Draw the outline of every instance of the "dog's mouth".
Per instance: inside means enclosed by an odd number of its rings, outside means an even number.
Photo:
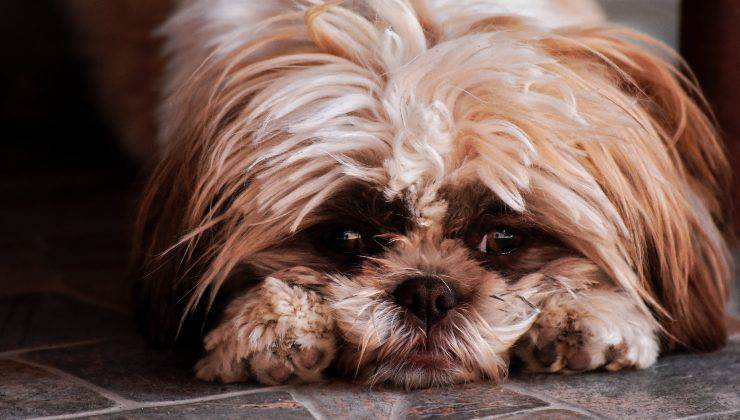
[[[378,360],[381,371],[393,372],[393,374],[384,378],[398,385],[414,388],[458,382],[463,362],[457,357],[444,349],[444,338],[439,334],[430,334],[418,341],[410,348],[403,352],[391,353],[382,360]]]
[[[429,314],[400,305],[397,299],[391,300],[385,291],[370,287],[360,287],[350,279],[341,279],[344,287],[335,289],[336,296],[333,307],[338,320],[338,326],[346,342],[348,351],[342,354],[339,364],[340,369],[369,385],[385,383],[408,388],[422,388],[434,386],[443,386],[486,378],[497,379],[505,361],[499,357],[499,343],[495,333],[485,319],[465,302],[447,310],[430,320]]]
[[[391,357],[402,366],[417,369],[422,369],[432,371],[438,371],[447,370],[451,368],[455,362],[459,362],[454,355],[448,354],[444,351],[444,344],[446,340],[449,340],[450,320],[446,318],[434,325],[426,324],[408,313],[405,313],[401,324],[421,332],[415,338],[413,347],[402,356]]]
[[[388,383],[410,389],[449,385],[466,380],[466,375],[461,368],[459,361],[455,361],[452,357],[442,354],[436,350],[419,349],[410,352],[404,356],[392,357],[387,359],[380,364],[378,368],[370,378],[370,383],[375,383],[379,380]]]
[[[445,357],[433,351],[424,350],[420,350],[412,353],[406,358],[405,362],[410,368],[417,369],[422,369],[434,371],[435,370],[446,370],[450,368],[453,362],[447,357]]]

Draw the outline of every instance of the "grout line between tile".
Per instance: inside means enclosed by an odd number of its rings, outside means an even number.
[[[173,406],[192,403],[212,401],[222,399],[239,396],[275,391],[285,391],[287,387],[285,386],[274,386],[270,387],[257,388],[241,391],[235,391],[218,394],[214,394],[202,397],[197,397],[188,399],[176,400],[171,400],[148,402],[144,402],[136,403],[138,408],[147,408],[163,406]]]
[[[290,393],[294,400],[302,404],[309,412],[315,419],[320,420],[330,419],[318,406],[315,399],[296,388],[293,387],[287,391]]]
[[[551,408],[559,408],[577,412],[577,413],[593,417],[603,418],[603,417],[583,407],[573,405],[561,400],[536,392],[532,391],[520,386],[507,383],[502,385],[502,388],[507,389],[525,395],[536,398],[548,403]]]
[[[108,338],[93,338],[95,339],[90,339],[78,341],[63,342],[58,344],[46,345],[17,349],[0,352],[0,358],[5,358],[12,357],[27,353],[38,351],[58,349],[81,346],[98,343],[102,341],[108,340]]]
[[[52,291],[67,297],[98,308],[108,310],[122,316],[128,317],[132,317],[132,314],[124,309],[124,307],[118,307],[110,302],[97,300],[96,299],[81,292],[75,290],[67,286],[63,286]]]
[[[57,376],[68,380],[78,385],[91,390],[115,403],[119,406],[123,407],[127,407],[137,404],[135,402],[103,388],[76,376],[63,371],[54,367],[26,360],[20,357],[7,357],[6,359],[37,368],[53,374]]]
[[[276,386],[239,391],[234,391],[226,393],[209,395],[208,396],[177,400],[171,400],[147,402],[138,402],[130,400],[130,404],[125,406],[120,403],[118,406],[105,409],[66,414],[36,418],[36,420],[65,419],[79,418],[99,414],[106,414],[124,412],[140,409],[162,407],[168,407],[202,402],[215,401],[228,398],[265,392],[287,390],[285,386]]]
[[[574,412],[592,417],[597,417],[596,415],[589,413],[585,412],[577,411],[572,408],[568,407],[558,403],[550,404],[545,406],[526,409],[519,410],[507,413],[499,414],[477,418],[475,419],[481,420],[504,419],[511,416],[523,414],[535,413],[543,411],[552,410],[564,410]]]
[[[29,419],[31,420],[66,419],[78,418],[83,417],[93,416],[116,413],[124,411],[121,407],[116,405],[112,407],[104,409],[86,411],[69,414],[58,415],[41,417],[33,417]]]
[[[117,315],[125,317],[132,318],[132,313],[127,308],[131,305],[123,302],[119,306],[107,300],[101,300],[76,290],[68,285],[55,283],[50,285],[18,292],[12,293],[6,296],[11,296],[25,294],[56,294],[75,301],[101,309],[113,312]]]
[[[740,414],[740,410],[736,409],[731,410],[709,413],[701,413],[686,417],[682,417],[681,420],[696,419],[705,419],[713,418],[716,416],[725,415]],[[735,417],[740,417],[739,415]]]

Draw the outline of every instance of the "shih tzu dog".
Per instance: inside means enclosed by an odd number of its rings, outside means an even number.
[[[587,0],[377,0],[355,1],[285,0],[182,0],[164,27],[168,65],[160,117],[164,154],[147,187],[140,209],[135,255],[141,271],[137,289],[142,327],[155,342],[201,345],[197,377],[227,382],[254,380],[267,384],[319,381],[328,367],[368,384],[387,383],[410,388],[503,378],[513,357],[529,371],[562,372],[649,367],[662,352],[680,349],[711,351],[726,342],[723,311],[730,268],[724,233],[728,230],[724,194],[730,172],[712,120],[692,78],[671,65],[677,58],[651,38],[603,23],[598,9]]]

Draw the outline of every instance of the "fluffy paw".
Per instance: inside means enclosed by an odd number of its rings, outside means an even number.
[[[624,295],[613,291],[589,291],[576,295],[564,294],[551,297],[544,304],[537,321],[513,349],[514,355],[523,361],[526,370],[533,372],[578,372],[603,368],[614,371],[627,367],[645,368],[655,363],[660,348],[656,336],[657,327],[654,320],[644,314]]]
[[[208,381],[239,382],[252,378],[264,384],[276,385],[288,382],[314,382],[322,379],[322,373],[334,358],[336,346],[333,321],[329,306],[315,289],[323,280],[320,274],[307,268],[298,267],[279,272],[265,279],[260,286],[230,303],[225,312],[224,321],[205,338],[206,355],[195,366],[197,377]]]

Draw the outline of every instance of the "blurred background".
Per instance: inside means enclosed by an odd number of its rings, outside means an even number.
[[[0,1],[0,39],[4,40],[0,55],[0,118],[4,132],[0,139],[0,248],[0,298],[21,292],[57,291],[126,312],[128,295],[125,279],[131,222],[136,196],[154,154],[151,140],[155,126],[151,115],[157,95],[156,86],[148,82],[161,68],[157,40],[150,34],[168,13],[169,1],[127,0],[43,0],[25,1]],[[600,0],[610,20],[647,32],[681,52],[692,66],[717,114],[735,167],[740,163],[740,93],[740,1],[736,0]],[[115,59],[99,60],[99,55],[107,50],[116,52]],[[740,209],[740,188],[735,183],[735,209]]]

